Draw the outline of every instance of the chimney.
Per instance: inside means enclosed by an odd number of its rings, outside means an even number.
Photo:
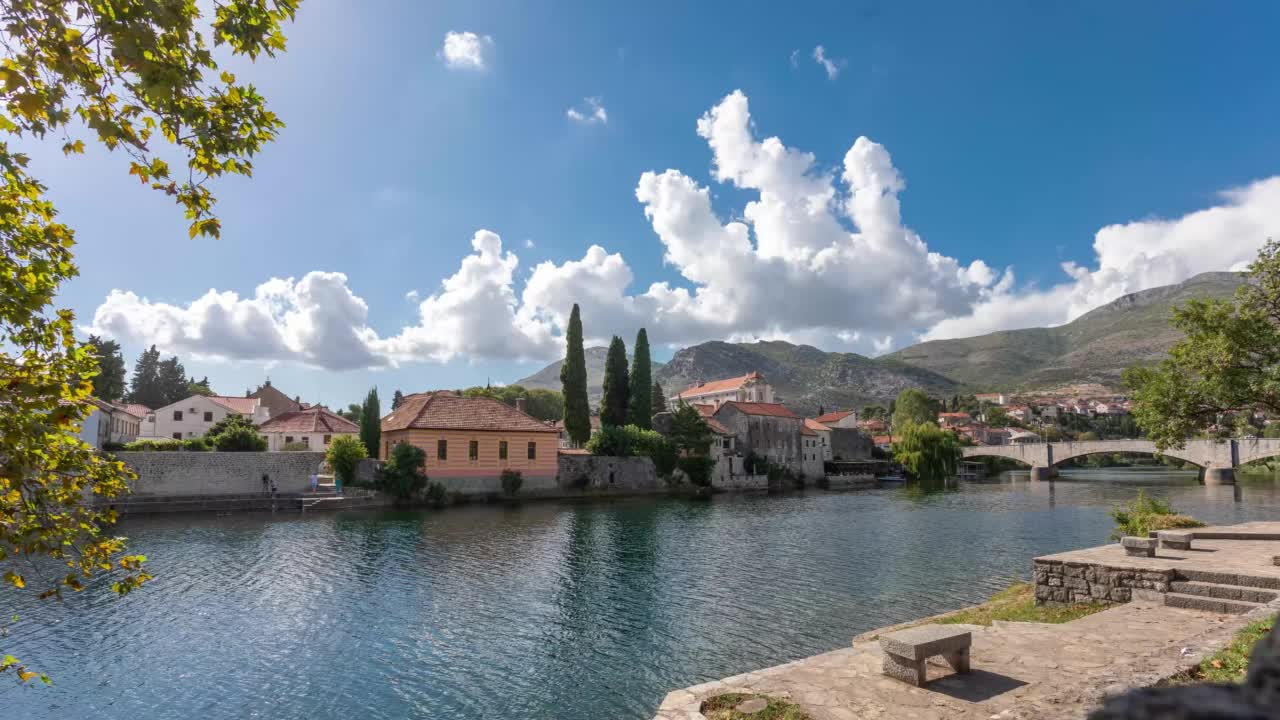
[[[517,397],[515,406],[518,411],[525,413],[526,411],[526,397]]]

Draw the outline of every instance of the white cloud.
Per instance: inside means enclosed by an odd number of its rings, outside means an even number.
[[[812,56],[816,63],[822,66],[830,80],[835,80],[842,68],[846,65],[847,61],[843,59],[834,59],[828,57],[824,46],[818,44],[813,51]]]
[[[405,297],[420,305],[416,323],[384,338],[367,326],[368,309],[340,273],[313,272],[300,279],[269,279],[249,298],[212,290],[186,306],[154,302],[125,291],[112,291],[94,317],[90,332],[187,354],[228,359],[286,361],[332,368],[372,367],[418,361],[555,358],[562,350],[562,335],[572,303],[581,303],[588,342],[602,342],[615,333],[627,338],[644,325],[655,343],[681,345],[712,339],[788,339],[824,347],[878,354],[920,339],[968,335],[1006,328],[1060,323],[1129,291],[1180,281],[1200,271],[1243,267],[1280,224],[1280,176],[1224,193],[1221,205],[1169,220],[1147,220],[1101,228],[1095,239],[1096,262],[1090,267],[1065,263],[1063,281],[1045,289],[1016,285],[1013,269],[998,270],[979,259],[966,264],[935,252],[903,221],[900,197],[907,185],[886,148],[863,136],[853,141],[838,171],[826,169],[813,155],[787,146],[778,137],[757,138],[745,94],[734,91],[697,120],[696,130],[711,150],[713,180],[749,193],[752,199],[726,222],[713,211],[711,189],[676,169],[642,173],[634,193],[679,281],[632,288],[635,278],[623,255],[594,244],[577,260],[537,263],[518,287],[518,258],[493,231],[478,230],[456,272],[424,299],[412,290]]]
[[[531,249],[535,247],[535,241],[531,238],[526,238],[523,242],[524,248]]]
[[[450,69],[483,70],[488,66],[494,43],[493,39],[488,35],[481,36],[469,31],[451,31],[446,33],[442,47],[438,55]]]
[[[567,117],[571,120],[580,124],[608,124],[608,114],[606,109],[602,104],[602,99],[598,96],[584,98],[583,102],[577,107],[571,107],[566,112]]]
[[[799,49],[794,49],[791,53],[789,57],[790,66],[794,69],[797,69],[799,66],[798,58],[800,51]]]
[[[420,296],[419,292],[415,289],[411,289],[405,293],[405,299],[411,302],[415,302],[415,303],[420,301]]]

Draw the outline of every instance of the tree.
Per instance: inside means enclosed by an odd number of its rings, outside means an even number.
[[[884,419],[888,417],[888,412],[882,405],[869,405],[864,407],[859,415],[861,419],[869,420],[874,419]]]
[[[989,408],[984,411],[985,422],[992,427],[1008,427],[1016,424],[1015,420],[1009,416],[1008,411],[1004,407],[996,405]]]
[[[899,428],[909,425],[936,422],[938,416],[937,405],[924,391],[916,388],[910,388],[900,392],[895,401],[892,413],[892,424],[895,434]]]
[[[894,459],[906,469],[911,478],[926,484],[940,483],[955,475],[961,455],[960,444],[954,433],[942,430],[933,422],[898,424],[895,419],[894,429],[900,438],[893,444]]]
[[[652,367],[649,344],[645,328],[640,328],[636,337],[630,374],[630,400],[628,413],[629,423],[645,429],[651,429],[654,410],[652,402]]]
[[[360,438],[364,445],[369,457],[377,457],[379,453],[381,431],[380,427],[381,419],[380,404],[376,387],[372,387],[368,393],[361,408],[360,431]]]
[[[400,405],[404,402],[404,396],[400,390],[396,389],[394,392],[392,401],[391,405],[391,409],[394,410],[398,409]]]
[[[365,444],[358,438],[350,435],[338,435],[332,440],[326,453],[326,460],[333,469],[335,474],[342,484],[347,485],[353,481],[359,461],[367,456]]]
[[[149,349],[143,351],[136,362],[130,385],[130,390],[127,397],[129,402],[140,404],[152,409],[157,409],[168,403],[164,402],[164,394],[159,383],[159,352],[153,344]]]
[[[105,340],[95,335],[90,335],[87,343],[98,361],[99,373],[92,379],[94,396],[108,402],[115,402],[124,397],[126,372],[120,345],[115,340]]]
[[[654,381],[651,403],[655,413],[666,411],[668,403],[665,396],[662,386],[659,382]]]
[[[193,395],[211,396],[216,394],[212,389],[206,375],[203,379],[197,382],[192,377],[188,380],[185,398]]]
[[[621,426],[627,424],[630,384],[625,345],[620,337],[613,335],[606,357],[603,384],[603,395],[600,416],[602,425]]]
[[[182,364],[176,356],[159,363],[157,381],[164,399],[162,405],[167,405],[184,399],[190,396],[189,391],[189,382]]]
[[[572,443],[577,446],[584,445],[591,436],[590,409],[587,391],[587,378],[582,327],[579,306],[575,303],[572,309],[566,334],[566,357],[561,369],[562,392],[565,406],[565,429]]]
[[[560,391],[541,389],[528,389],[521,385],[495,386],[476,386],[462,390],[460,394],[467,397],[489,397],[513,407],[517,406],[519,400],[525,400],[525,412],[536,419],[551,422],[560,421],[564,416],[564,402]]]
[[[690,454],[703,455],[708,454],[713,437],[710,427],[697,409],[691,405],[682,402],[673,414],[670,435],[671,440],[682,454]]]
[[[424,471],[426,456],[425,450],[403,441],[393,446],[387,463],[382,472],[383,485],[399,500],[408,500],[420,492],[428,484],[428,477]]]
[[[354,423],[360,426],[363,407],[358,403],[350,403],[345,410],[338,410],[337,414]]]
[[[251,175],[251,159],[283,126],[254,88],[219,70],[206,38],[229,55],[273,55],[285,47],[280,23],[292,18],[298,0],[222,0],[209,23],[200,23],[200,3],[67,0],[58,2],[5,2],[3,51],[0,67],[0,131],[25,143],[59,136],[66,155],[84,153],[84,137],[94,137],[109,150],[121,149],[127,154],[130,174],[175,199],[187,214],[189,236],[220,234],[209,178],[226,174]],[[73,313],[50,307],[62,283],[76,275],[73,230],[55,220],[57,212],[39,181],[27,174],[28,158],[0,139],[0,317],[0,418],[0,559],[4,580],[19,589],[27,586],[17,563],[43,555],[69,565],[69,573],[38,589],[43,597],[59,596],[64,588],[80,589],[83,579],[111,567],[119,576],[112,588],[123,595],[147,581],[142,556],[123,556],[124,540],[103,533],[115,521],[115,511],[95,509],[124,493],[132,474],[121,463],[97,454],[76,436],[87,413],[97,361],[75,338]],[[22,682],[36,675],[14,659],[0,654],[0,672],[13,670]],[[186,171],[173,174],[162,156],[186,160]],[[101,503],[83,503],[87,494]]]
[[[1171,325],[1185,335],[1156,367],[1131,367],[1124,374],[1124,383],[1133,391],[1133,415],[1159,449],[1183,447],[1185,440],[1217,422],[1218,415],[1261,411],[1270,414],[1280,413],[1280,244],[1269,238],[1246,274],[1246,281],[1230,300],[1196,299],[1174,309]]]
[[[239,414],[229,414],[216,422],[205,433],[203,440],[214,449],[226,452],[242,452],[265,451],[267,447],[267,439],[260,434],[250,418]]]

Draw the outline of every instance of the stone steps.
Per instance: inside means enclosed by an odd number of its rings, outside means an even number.
[[[1208,584],[1258,588],[1280,590],[1280,577],[1242,575],[1242,574],[1186,569],[1179,569],[1175,570],[1176,580],[1193,581]]]
[[[1191,595],[1210,598],[1257,603],[1268,603],[1280,596],[1280,591],[1245,586],[1229,585],[1191,581],[1174,581],[1169,584],[1169,591],[1176,594]]]
[[[1235,600],[1231,600],[1170,592],[1164,595],[1165,606],[1207,611],[1225,614],[1244,614],[1256,608],[1263,607],[1262,603]]]

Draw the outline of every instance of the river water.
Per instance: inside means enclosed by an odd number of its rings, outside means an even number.
[[[52,688],[0,683],[0,717],[25,719],[98,718],[123,720],[279,718],[648,719],[666,691],[835,649],[861,631],[978,602],[1016,577],[1026,578],[1034,555],[1104,543],[1111,528],[1108,506],[1131,499],[1139,487],[1212,524],[1280,518],[1280,486],[1274,479],[1245,479],[1237,486],[1202,488],[1193,474],[1135,470],[1070,472],[1055,482],[1029,483],[1023,474],[961,484],[957,491],[919,497],[899,489],[720,498],[707,502],[661,499],[460,508],[442,512],[371,512],[305,516],[169,517],[131,520],[121,525],[134,551],[148,554],[155,581],[123,600],[97,585],[59,604],[11,591],[0,595],[0,608],[22,616],[0,646],[54,677]]]

